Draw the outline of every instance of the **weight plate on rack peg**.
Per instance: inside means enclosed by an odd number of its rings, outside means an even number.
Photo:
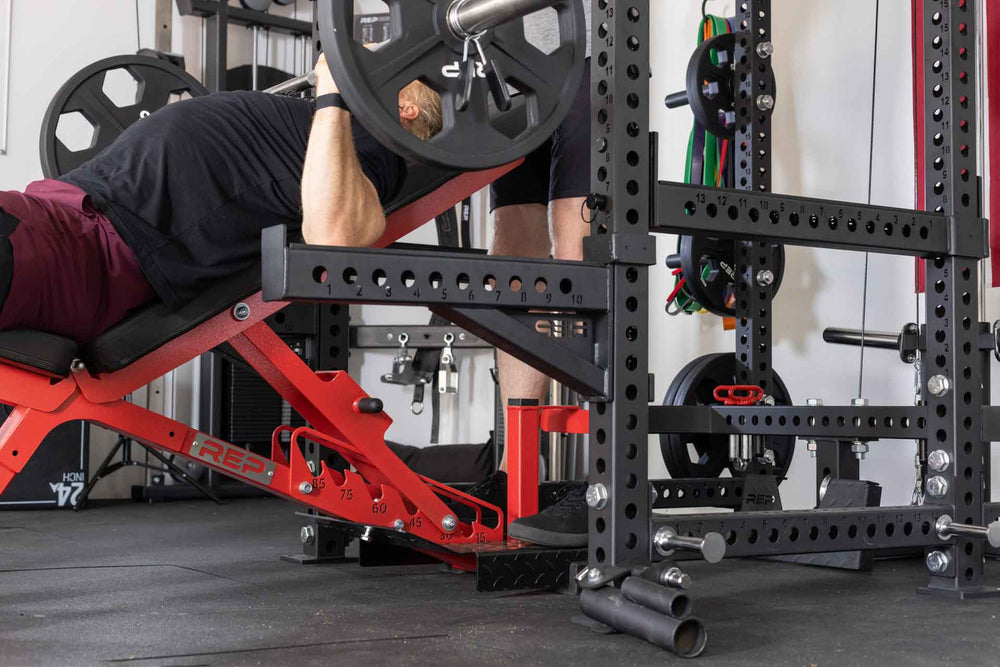
[[[49,105],[43,119],[40,140],[41,165],[45,178],[56,178],[82,165],[109,146],[131,125],[172,102],[187,96],[196,97],[209,94],[207,89],[188,73],[164,60],[143,56],[123,55],[100,60],[86,67],[71,77],[59,90]],[[78,146],[73,142],[68,147],[59,136],[61,123],[67,123],[68,135],[82,140]],[[92,137],[86,142],[88,132]]]
[[[738,87],[734,79],[734,72],[736,37],[735,33],[725,33],[705,40],[697,47],[690,60],[686,76],[687,99],[696,118],[701,126],[717,137],[734,138],[739,120],[735,111],[735,98]],[[764,91],[774,98],[777,94],[773,71],[768,69]]]
[[[683,289],[706,310],[722,317],[734,317],[736,278],[735,244],[734,240],[708,238],[700,236],[683,236],[678,239],[678,253],[668,260],[668,265],[675,266],[679,263],[685,281]],[[783,246],[778,245],[771,263],[772,273],[770,287],[772,295],[777,294],[783,279],[785,255]]]
[[[672,478],[715,478],[728,468],[735,477],[743,474],[732,469],[729,458],[729,439],[727,435],[691,434],[660,434],[660,445],[664,462]],[[712,394],[717,386],[735,384],[736,359],[733,353],[716,353],[697,358],[688,364],[676,375],[665,396],[663,404],[667,406],[702,406],[719,405]],[[795,439],[791,436],[765,436],[765,447],[775,453],[775,473],[780,482],[787,472],[794,454]],[[791,405],[791,399],[782,380],[775,371],[773,376],[775,387],[767,393],[774,397],[777,406]]]
[[[354,0],[317,0],[318,19],[323,48],[333,76],[354,115],[379,142],[398,154],[435,167],[475,170],[497,167],[523,157],[546,141],[566,116],[575,99],[582,78],[585,61],[585,21],[582,3],[577,0],[561,0],[552,5],[558,18],[561,45],[548,55],[528,42],[520,18],[487,31],[479,41],[487,57],[495,63],[516,100],[509,110],[500,112],[491,94],[486,76],[480,70],[474,78],[471,97],[465,111],[455,109],[461,91],[460,67],[465,43],[450,31],[446,17],[453,0],[385,0],[390,10],[392,39],[373,50],[354,40]],[[418,79],[442,95],[443,131],[426,142],[409,133],[400,125],[398,96],[401,89]]]

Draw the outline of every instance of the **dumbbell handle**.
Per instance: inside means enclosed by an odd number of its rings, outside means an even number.
[[[678,535],[674,529],[668,526],[664,526],[657,531],[653,539],[655,547],[661,555],[668,556],[672,554],[674,550],[696,551],[701,553],[705,560],[711,563],[717,563],[724,558],[726,550],[726,542],[720,534],[711,532],[700,538]]]
[[[689,100],[687,90],[681,91],[668,95],[665,99],[665,106],[669,109],[674,109],[689,105]]]

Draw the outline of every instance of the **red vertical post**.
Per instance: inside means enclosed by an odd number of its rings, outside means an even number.
[[[988,214],[990,218],[992,287],[1000,287],[1000,0],[985,0],[986,24],[983,28],[986,33],[985,41],[987,53],[980,56],[987,58],[986,77],[984,85],[988,91],[987,121],[989,132],[989,141],[987,148],[990,181]],[[993,179],[998,179],[994,184]]]
[[[508,492],[507,519],[508,523],[522,517],[538,514],[540,411],[539,402],[534,399],[510,399],[508,403],[506,432],[507,436]]]
[[[925,126],[924,89],[924,54],[922,38],[924,34],[923,15],[923,0],[911,0],[912,19],[913,89],[914,142],[915,175],[915,209],[924,211],[926,207],[925,186],[925,161],[924,130]],[[916,258],[915,263],[915,291],[921,294],[924,290],[924,259]]]

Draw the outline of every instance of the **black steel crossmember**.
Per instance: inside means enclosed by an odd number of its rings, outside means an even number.
[[[445,346],[445,338],[449,333],[454,337],[450,347],[458,349],[482,349],[491,347],[476,336],[472,335],[457,327],[422,325],[407,325],[385,326],[362,325],[350,327],[350,348],[355,349],[397,349],[404,347],[411,349],[437,349]],[[401,345],[400,335],[405,335],[406,345]]]
[[[667,525],[682,535],[702,536],[710,532],[717,532],[727,540],[726,557],[741,557],[862,550],[904,547],[935,546],[945,544],[934,530],[935,520],[952,509],[946,506],[905,506],[855,509],[825,509],[798,511],[743,512],[722,515],[710,514],[656,516],[652,521],[652,533]],[[662,556],[652,549],[652,559],[663,560]]]
[[[707,507],[739,508],[743,503],[744,478],[720,477],[718,478],[696,478],[653,480],[649,481],[652,509],[666,509]]]
[[[257,26],[278,32],[305,37],[312,37],[312,26],[310,22],[289,18],[276,14],[251,10],[235,6],[229,6],[226,0],[177,0],[179,14],[183,16],[190,15],[201,17],[212,17],[220,14],[225,16],[229,24],[241,26]]]
[[[868,440],[882,438],[915,439],[923,437],[926,431],[926,407],[866,406],[774,407],[678,406],[650,406],[650,433],[788,435],[816,438],[838,439],[853,438]]]
[[[436,306],[445,305],[467,308],[543,309],[548,311],[603,312],[608,310],[609,271],[607,267],[582,263],[473,255],[468,253],[418,250],[380,250],[285,244],[284,228],[265,229],[263,240],[264,247],[263,292],[265,300],[306,301]]]
[[[943,255],[951,255],[981,258],[988,255],[986,221],[978,218],[958,220],[939,214],[819,199],[719,189],[660,181],[656,188],[656,218],[651,227],[654,232],[709,234],[714,237],[748,239],[809,246],[928,257]]]

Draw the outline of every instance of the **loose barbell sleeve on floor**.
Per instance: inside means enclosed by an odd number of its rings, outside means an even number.
[[[679,619],[684,619],[691,615],[693,608],[693,604],[691,600],[684,592],[657,584],[639,577],[632,576],[625,579],[621,585],[621,592],[628,600],[647,608],[670,616]]]
[[[684,657],[695,657],[701,654],[707,642],[707,632],[702,622],[696,618],[676,619],[664,615],[628,601],[622,593],[615,588],[605,587],[597,590],[584,590],[580,597],[582,611],[589,617],[620,632],[639,638]]]

